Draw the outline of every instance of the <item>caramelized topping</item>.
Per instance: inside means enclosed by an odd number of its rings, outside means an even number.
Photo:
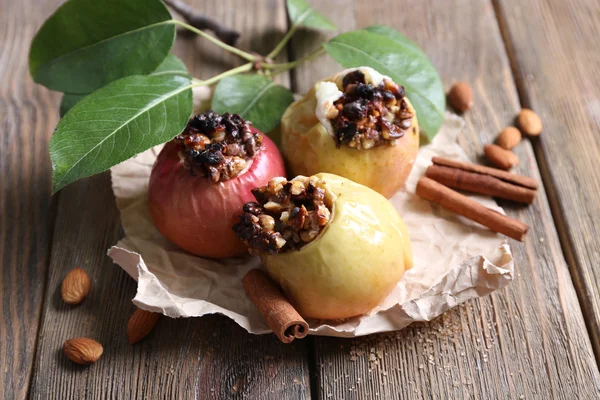
[[[325,182],[315,177],[299,176],[288,182],[285,178],[274,178],[267,185],[251,191],[258,202],[249,202],[244,205],[240,221],[233,228],[237,236],[246,243],[251,254],[269,253],[273,254],[300,249],[305,245],[316,239],[320,232],[330,221],[333,201],[325,188]]]
[[[344,94],[333,103],[337,111],[330,119],[335,133],[335,138],[337,147],[344,145],[359,149],[368,149],[385,144],[394,144],[395,140],[402,137],[407,129],[411,126],[413,114],[409,110],[406,102],[404,88],[387,79],[376,87],[365,81],[365,75],[358,69],[344,76],[342,83]]]
[[[216,183],[236,177],[246,168],[248,163],[260,149],[262,142],[262,133],[251,129],[251,123],[246,121],[238,115],[226,113],[222,115],[216,114],[211,110],[190,119],[184,131],[173,140],[180,146],[179,156],[185,167],[194,175],[207,177]]]

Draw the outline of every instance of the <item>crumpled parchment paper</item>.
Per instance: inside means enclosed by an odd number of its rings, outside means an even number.
[[[442,128],[431,144],[420,148],[417,160],[404,190],[399,192],[390,200],[403,218],[410,234],[414,257],[414,267],[406,272],[394,290],[378,308],[368,315],[357,317],[338,323],[309,320],[310,334],[345,337],[351,337],[401,329],[416,321],[429,321],[449,309],[467,300],[486,295],[507,285],[514,277],[514,262],[508,245],[503,237],[477,224],[421,199],[414,194],[417,181],[423,175],[433,155],[465,160],[466,156],[455,140],[464,125],[463,120],[448,113]],[[110,257],[138,282],[137,293],[133,301],[139,308],[162,313],[171,317],[193,317],[216,313],[229,317],[250,333],[261,334],[271,332],[242,287],[242,278],[249,269],[261,266],[257,257],[217,260],[203,259],[186,253],[167,241],[155,228],[150,215],[147,199],[147,185],[152,166],[160,149],[159,145],[111,169],[112,184],[126,237],[107,251]],[[492,198],[479,196],[470,196],[486,206],[502,212]]]

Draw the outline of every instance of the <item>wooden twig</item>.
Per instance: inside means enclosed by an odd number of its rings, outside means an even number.
[[[203,30],[212,30],[217,38],[229,45],[234,46],[240,35],[240,33],[234,30],[221,25],[219,22],[212,19],[199,13],[187,4],[180,0],[164,0],[164,2],[184,18],[186,22],[198,29]]]

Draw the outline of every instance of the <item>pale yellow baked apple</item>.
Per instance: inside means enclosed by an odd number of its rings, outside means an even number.
[[[415,111],[404,93],[404,89],[389,78],[368,67],[361,67],[343,71],[330,78],[317,82],[302,99],[291,104],[283,115],[281,123],[281,141],[283,153],[292,175],[313,175],[320,172],[334,173],[370,187],[388,198],[403,186],[413,166],[419,147],[419,127]]]
[[[252,191],[257,201],[245,204],[239,223],[234,226],[234,231],[246,244],[252,254],[259,255],[270,276],[279,284],[286,296],[303,317],[321,319],[343,319],[368,313],[384,300],[396,285],[406,270],[412,267],[412,255],[408,233],[402,220],[389,201],[372,189],[333,174],[322,173],[309,177],[299,176],[289,181],[284,178],[275,178],[265,186]]]

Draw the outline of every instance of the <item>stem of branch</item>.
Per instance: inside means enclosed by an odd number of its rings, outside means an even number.
[[[319,48],[299,59],[291,62],[275,64],[265,64],[261,66],[265,69],[273,70],[273,76],[291,69],[303,63],[319,56],[325,53],[325,49],[323,47],[319,47]]]
[[[173,23],[181,26],[189,30],[210,41],[216,45],[240,57],[249,61],[253,61],[257,58],[253,55],[237,48],[229,45],[210,35],[198,29],[193,26],[181,21],[173,19]]]
[[[240,33],[232,29],[230,29],[222,25],[217,21],[210,18],[199,13],[187,4],[180,0],[164,0],[164,2],[179,14],[191,25],[196,28],[201,30],[206,29],[213,31],[216,36],[225,43],[229,45],[234,46],[240,35]]]
[[[254,63],[250,62],[222,73],[206,80],[202,80],[194,79],[192,83],[191,87],[208,86],[218,82],[219,81],[224,78],[235,75],[252,70],[253,68],[253,64]]]
[[[277,45],[266,57],[266,58],[270,59],[274,59],[281,51],[289,41],[297,29],[299,25],[298,23],[295,23],[285,35],[282,39]]]

